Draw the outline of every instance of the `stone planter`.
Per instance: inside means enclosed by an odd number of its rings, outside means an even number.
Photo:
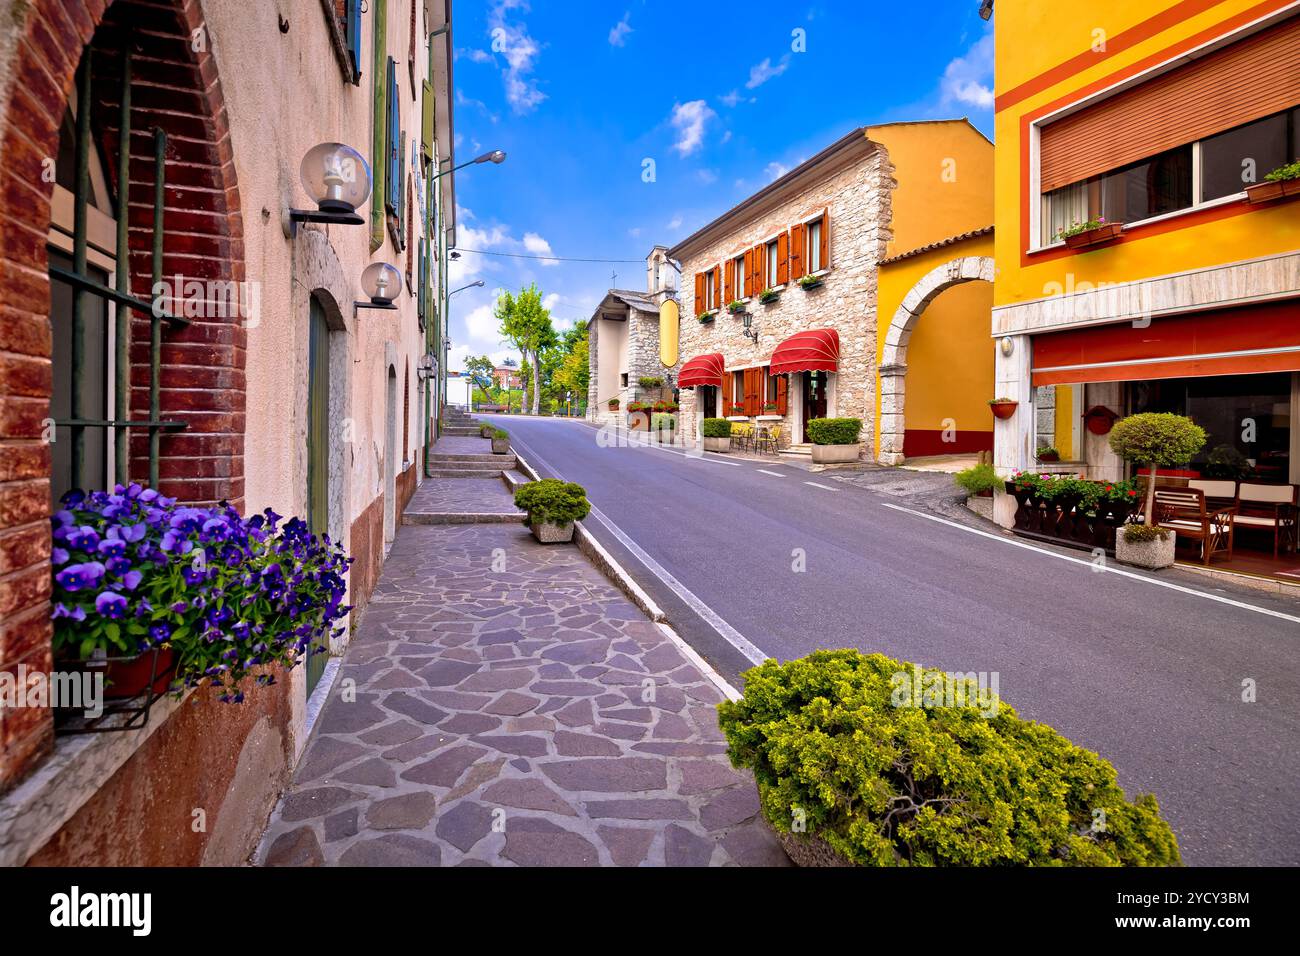
[[[1067,247],[1071,249],[1083,248],[1109,242],[1119,237],[1123,230],[1124,225],[1120,222],[1107,222],[1097,228],[1065,237],[1064,241]]]
[[[497,454],[504,455],[510,453],[510,442],[508,438],[504,439],[494,438],[491,441],[491,449],[493,454]]]
[[[992,496],[971,496],[967,498],[966,504],[969,510],[991,521],[994,520],[994,500]]]
[[[571,521],[563,524],[552,522],[530,523],[529,527],[535,538],[543,544],[566,543],[573,540],[575,524]]]
[[[730,445],[730,437],[703,437],[703,446],[705,451],[724,453],[729,451]]]
[[[792,862],[801,867],[824,867],[843,868],[854,867],[853,863],[843,856],[818,835],[798,834],[777,831],[773,830]]]
[[[1173,565],[1175,560],[1176,533],[1170,530],[1165,537],[1143,542],[1127,542],[1122,527],[1117,529],[1115,541],[1116,559],[1122,563],[1153,570],[1165,568]]]
[[[813,464],[827,464],[853,462],[859,461],[861,442],[847,445],[821,445],[815,444],[811,445],[812,460]]]

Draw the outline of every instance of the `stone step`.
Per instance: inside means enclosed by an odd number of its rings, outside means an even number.
[[[427,470],[427,477],[434,478],[455,478],[488,479],[500,480],[506,469],[504,466],[496,468],[481,466],[475,469],[463,469],[439,467],[435,465]]]
[[[481,427],[442,426],[441,435],[464,437],[481,437]]]
[[[488,453],[484,454],[477,454],[433,453],[429,457],[431,464],[443,467],[462,464],[473,465],[494,465],[499,464],[505,469],[514,468],[516,460],[514,454],[498,455]]]

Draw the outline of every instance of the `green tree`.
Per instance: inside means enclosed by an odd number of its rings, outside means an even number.
[[[485,356],[469,357],[465,363],[465,369],[477,385],[490,388],[495,382],[495,365],[489,357]]]
[[[589,348],[588,329],[584,323],[565,332],[562,338],[562,354],[551,378],[557,399],[562,400],[564,393],[572,393],[576,402],[580,405],[585,403],[589,384]]]
[[[503,292],[496,302],[493,316],[497,319],[500,334],[518,349],[527,364],[531,364],[532,376],[532,415],[540,412],[540,366],[538,355],[542,350],[552,347],[557,338],[549,312],[542,304],[542,294],[534,282],[524,289],[516,296],[507,291]]]
[[[1169,413],[1141,413],[1116,421],[1108,438],[1112,450],[1118,455],[1140,466],[1145,465],[1149,467],[1145,508],[1145,525],[1155,525],[1154,498],[1156,469],[1188,463],[1207,441],[1206,432],[1189,418]]]

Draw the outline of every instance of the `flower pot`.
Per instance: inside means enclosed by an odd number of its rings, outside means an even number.
[[[1109,433],[1119,416],[1107,407],[1098,405],[1091,408],[1084,414],[1085,424],[1091,434],[1104,435]]]
[[[811,445],[812,462],[816,464],[827,464],[853,462],[858,461],[860,456],[861,442],[843,445],[823,445],[815,444]]]
[[[703,442],[704,450],[711,452],[719,452],[724,453],[730,450],[730,437],[704,437]]]
[[[807,282],[799,282],[800,286],[806,291],[810,291],[819,288],[823,285],[823,279],[818,278],[813,281]]]
[[[102,673],[104,677],[104,700],[109,703],[136,699],[151,690],[155,696],[166,693],[174,677],[176,658],[171,648],[156,648],[131,657],[117,657],[55,662],[56,669],[64,672],[89,673]]]
[[[1175,557],[1176,533],[1170,530],[1164,538],[1157,538],[1150,541],[1132,542],[1126,541],[1122,527],[1117,529],[1115,543],[1116,559],[1122,563],[1153,570],[1165,568],[1174,564]]]
[[[1037,460],[1042,463],[1058,463],[1060,459],[1059,453],[1053,452],[1049,453],[1041,453],[1035,456]]]
[[[565,523],[547,522],[536,523],[530,522],[529,526],[532,533],[537,540],[544,544],[572,542],[575,526],[573,521]]]
[[[1064,242],[1068,248],[1075,249],[1087,247],[1115,240],[1122,232],[1124,227],[1122,222],[1107,222],[1096,228],[1065,237]]]
[[[1300,179],[1294,179],[1271,182],[1267,181],[1246,187],[1246,198],[1249,203],[1254,204],[1266,203],[1286,197],[1300,196]]]
[[[990,408],[995,418],[1004,420],[1011,418],[1014,414],[1018,405],[1017,401],[1002,401],[1000,402],[990,402]]]
[[[760,302],[763,304],[771,304],[776,302],[780,299],[779,293],[774,293],[764,296],[760,296]]]
[[[715,317],[713,313],[707,313],[697,316],[697,321],[701,324],[713,323]]]
[[[491,441],[491,449],[493,454],[497,454],[504,455],[509,453],[510,449],[510,443],[509,439],[503,439],[493,438]]]

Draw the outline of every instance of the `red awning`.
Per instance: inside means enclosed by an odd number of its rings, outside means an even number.
[[[684,364],[678,377],[678,387],[683,388],[701,386],[721,386],[725,367],[724,359],[722,353],[711,353],[693,358]]]
[[[769,374],[775,375],[793,372],[812,371],[836,371],[839,357],[839,336],[835,329],[816,329],[797,333],[783,341],[774,351],[770,360]]]
[[[1300,302],[1286,301],[1172,317],[1156,317],[1145,327],[1126,322],[1033,336],[1032,382],[1034,386],[1278,372],[1300,370]]]

